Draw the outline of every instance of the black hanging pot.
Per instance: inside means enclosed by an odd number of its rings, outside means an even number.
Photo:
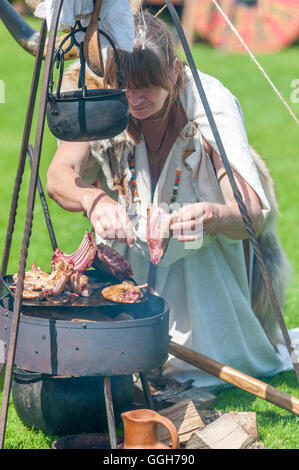
[[[85,81],[85,60],[83,50],[83,41],[79,43],[74,36],[78,32],[86,32],[87,28],[83,28],[78,20],[75,25],[61,43],[55,52],[52,65],[51,76],[49,83],[49,88],[47,108],[47,119],[49,128],[56,138],[66,141],[82,141],[99,140],[111,138],[121,133],[128,126],[129,112],[129,107],[124,88],[124,79],[120,70],[120,64],[118,54],[112,39],[104,32],[99,30],[100,34],[104,35],[111,45],[114,51],[117,68],[117,73],[118,89],[92,89],[88,90]],[[78,84],[78,91],[61,92],[61,87],[64,68],[64,55],[72,48],[74,44],[79,48],[81,66]],[[59,78],[56,93],[53,93],[53,69],[56,62],[56,68],[59,68]],[[65,50],[63,47],[67,40],[71,40],[68,46]]]

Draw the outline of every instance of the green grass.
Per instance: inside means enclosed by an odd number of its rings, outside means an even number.
[[[282,244],[290,259],[293,269],[293,277],[289,287],[284,317],[288,328],[299,326],[299,246],[297,239],[299,225],[298,202],[299,142],[299,128],[255,65],[247,55],[227,55],[206,45],[196,44],[192,50],[197,65],[203,72],[216,76],[237,96],[243,109],[250,143],[263,155],[275,181],[281,214],[278,221],[278,230]],[[5,84],[5,104],[0,104],[0,174],[2,181],[0,204],[0,255],[2,256],[9,214],[11,198],[18,162],[34,63],[34,58],[22,50],[8,33],[1,22],[0,27],[0,78]],[[217,394],[216,409],[222,410],[253,411],[257,413],[260,437],[267,447],[286,449],[299,447],[298,417],[248,393],[235,388],[231,388]],[[257,56],[261,63],[295,113],[299,116],[299,105],[290,102],[292,80],[299,77],[298,44],[276,54]],[[78,246],[85,228],[89,228],[90,224],[81,214],[69,213],[61,209],[53,201],[47,200],[58,244],[63,251],[71,252]],[[5,448],[49,448],[54,438],[37,431],[28,430],[20,421],[11,402],[9,411],[5,444]],[[45,270],[50,268],[51,246],[40,203],[37,197],[27,261],[27,267],[34,260]],[[23,180],[9,263],[8,273],[17,272],[24,228],[30,172],[27,164]],[[264,381],[298,398],[298,385],[294,372],[288,371]],[[41,157],[40,174],[44,188],[47,168],[56,148],[56,142],[46,125]],[[37,119],[37,105],[34,120],[31,142],[33,146]],[[31,18],[30,22],[39,28],[39,21]]]

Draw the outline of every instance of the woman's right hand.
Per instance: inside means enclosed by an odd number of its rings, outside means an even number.
[[[126,243],[132,248],[134,245],[135,239],[133,227],[127,214],[123,206],[122,206],[105,194],[101,194],[94,200],[87,211],[87,215],[97,234],[104,239],[107,240],[117,239],[119,242]]]

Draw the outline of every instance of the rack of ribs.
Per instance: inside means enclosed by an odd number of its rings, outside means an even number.
[[[82,242],[76,251],[71,254],[67,254],[57,248],[52,257],[52,268],[55,268],[56,264],[62,261],[69,261],[73,263],[75,272],[82,273],[87,269],[92,266],[99,271],[108,273],[112,275],[117,279],[121,281],[131,278],[133,274],[131,267],[127,260],[113,249],[103,243],[96,244],[94,239],[93,230],[89,233],[86,229]]]

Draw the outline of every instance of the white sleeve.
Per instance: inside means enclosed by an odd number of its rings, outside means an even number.
[[[199,72],[202,77],[202,82],[216,125],[228,159],[232,168],[243,177],[246,182],[255,190],[261,202],[264,218],[267,217],[270,211],[270,206],[261,183],[256,165],[253,159],[248,141],[242,110],[237,98],[215,78],[207,76]],[[214,149],[219,153],[218,148],[195,84],[193,82],[193,93],[197,93],[198,99],[197,114],[196,119],[201,133]]]

